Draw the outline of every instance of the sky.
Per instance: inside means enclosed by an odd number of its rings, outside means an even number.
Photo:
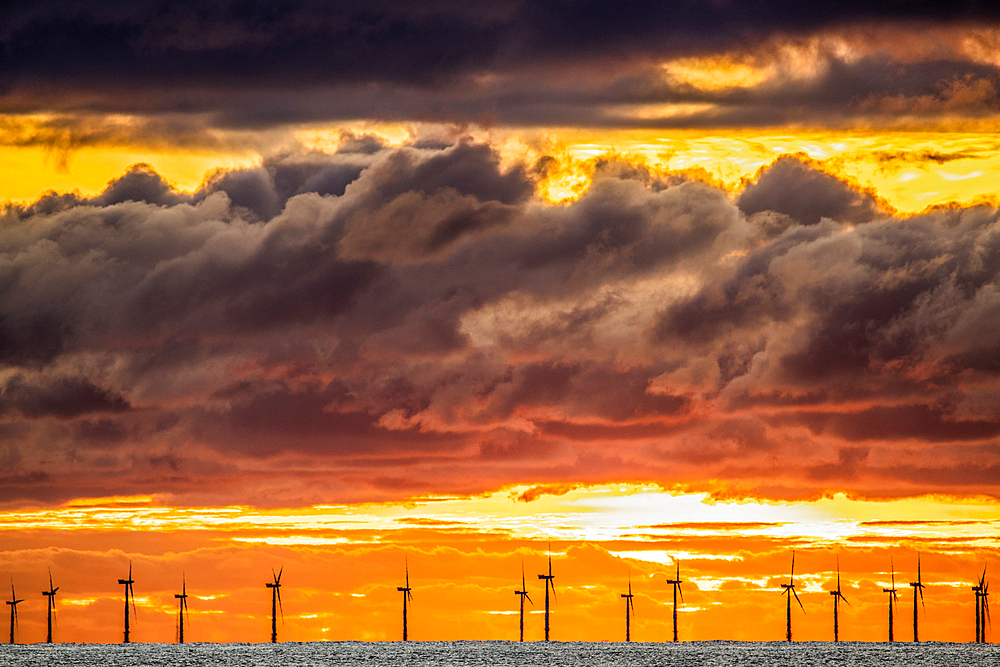
[[[672,636],[670,575],[683,577],[680,639],[782,640],[792,552],[801,607],[792,615],[795,639],[832,640],[832,597],[839,569],[848,607],[841,612],[841,639],[885,641],[889,587],[900,589],[895,637],[910,640],[918,557],[925,601],[919,604],[920,639],[972,641],[974,581],[1000,570],[1000,142],[1000,9],[987,2],[588,1],[414,2],[13,2],[0,9],[0,568],[20,598],[18,642],[44,641],[47,576],[58,586],[56,641],[120,642],[124,579],[132,563],[137,598],[132,641],[173,642],[182,581],[190,594],[189,641],[268,641],[272,571],[282,571],[282,641],[400,639],[400,593],[408,566],[413,589],[411,639],[516,639],[522,564],[530,596],[525,639],[540,640],[548,554],[556,577],[552,639],[622,641],[628,581],[636,594],[633,640],[662,642]]]

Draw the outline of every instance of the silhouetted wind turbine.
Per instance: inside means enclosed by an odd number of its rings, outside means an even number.
[[[397,591],[403,593],[403,641],[408,641],[408,602],[412,601],[412,594],[408,574],[408,560],[405,561],[406,581],[405,587],[397,587]]]
[[[921,570],[920,555],[918,552],[918,573],[917,582],[908,582],[913,589],[913,642],[919,642],[918,627],[918,592],[919,590],[920,605],[923,606],[923,586],[921,578]]]
[[[625,612],[626,610],[626,641],[630,642],[630,620],[631,614],[634,614],[633,594],[632,594],[630,574],[629,572],[629,577],[628,594],[621,594],[621,597],[626,599]]]
[[[894,566],[891,558],[891,589],[883,589],[883,592],[889,594],[888,602],[889,606],[888,615],[888,642],[894,642],[894,605],[898,604],[897,591],[895,588],[894,577]]]
[[[16,605],[24,601],[23,599],[17,599],[16,596],[12,579],[11,581],[11,600],[5,602],[11,607],[10,622],[10,638],[9,643],[14,645],[15,639],[15,627],[17,624],[17,616]]]
[[[50,587],[48,591],[43,591],[42,595],[47,597],[47,643],[53,643],[53,636],[52,632],[55,613],[55,605],[54,601],[56,592],[58,591],[58,587],[53,587],[51,572],[51,568],[49,571]]]
[[[678,592],[680,592],[681,599],[683,602],[683,593],[681,587],[681,582],[679,575],[679,561],[675,559],[676,570],[674,579],[669,579],[665,582],[673,586],[673,641],[678,643]]]
[[[984,564],[984,569],[982,574],[978,581],[977,585],[971,588],[975,595],[975,643],[981,643],[983,636],[984,621],[982,611],[982,594],[985,582],[985,577],[986,567]]]
[[[280,609],[283,623],[284,623],[283,614],[283,609],[281,608],[280,587],[280,581],[283,571],[283,565],[277,574],[274,573],[272,567],[272,576],[273,582],[266,583],[266,587],[272,589],[272,624],[271,643],[277,643],[277,615]]]
[[[804,613],[804,608],[795,591],[794,576],[794,567],[795,553],[793,550],[789,584],[781,584],[781,588],[785,589],[782,594],[787,597],[786,616],[786,641],[792,642],[791,617],[791,600],[793,596]]]
[[[839,601],[842,600],[850,606],[850,604],[841,592],[841,584],[839,564],[839,556],[837,562],[837,588],[833,591],[829,591],[830,595],[834,596],[834,606],[833,610],[834,624],[834,641],[839,642]]]
[[[178,643],[184,644],[184,628],[185,616],[188,611],[186,588],[186,577],[182,577],[182,594],[175,594],[174,597],[179,600],[178,615]]]
[[[128,579],[119,579],[118,583],[125,586],[125,599],[124,622],[124,636],[123,643],[130,643],[130,621],[129,602],[131,597],[132,603],[132,610],[137,614],[134,602],[134,593],[133,586],[134,582],[132,578],[132,565],[130,560],[129,569],[129,574]]]
[[[520,629],[520,637],[519,641],[524,641],[524,602],[526,598],[529,603],[533,604],[526,590],[524,567],[523,560],[522,562],[522,585],[521,590],[515,591],[515,594],[519,595],[520,599],[520,621],[519,625]]]
[[[549,552],[548,557],[548,575],[542,574],[538,575],[538,579],[545,580],[545,641],[549,641],[550,631],[550,604],[549,591],[551,586],[552,597],[555,601],[556,595],[554,585],[552,570],[551,554]]]

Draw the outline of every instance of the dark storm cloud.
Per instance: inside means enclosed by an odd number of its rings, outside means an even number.
[[[990,25],[1000,20],[1000,11],[988,3],[860,2],[820,4],[777,0],[727,3],[510,0],[483,6],[457,2],[248,2],[176,3],[104,0],[93,2],[11,2],[4,11],[0,39],[0,110],[7,112],[127,113],[146,118],[143,128],[69,118],[44,121],[35,132],[18,132],[16,142],[61,146],[160,137],[175,143],[217,143],[208,127],[257,128],[296,122],[365,118],[400,120],[467,120],[522,124],[645,125],[778,124],[798,119],[840,118],[869,114],[931,114],[942,109],[975,114],[991,112],[989,90],[999,90],[997,68],[957,55],[930,55],[925,62],[902,62],[879,52],[849,61],[824,50],[815,55],[821,73],[809,80],[783,77],[761,88],[710,92],[666,81],[655,63],[666,58],[740,52],[767,60],[778,49],[774,40],[798,39],[844,27],[890,25],[917,32],[931,25]],[[636,118],[630,105],[709,102],[713,109],[688,115]],[[955,85],[980,86],[980,97],[954,94]]]
[[[283,480],[324,478],[321,498],[382,498],[433,487],[475,492],[526,479],[571,483],[628,479],[690,484],[709,479],[799,496],[848,487],[857,493],[893,493],[878,486],[886,458],[905,457],[886,477],[895,488],[934,490],[934,459],[919,449],[986,445],[996,437],[1000,234],[995,208],[951,208],[905,219],[884,217],[874,199],[806,163],[784,158],[760,173],[735,200],[719,188],[677,177],[655,179],[641,169],[606,164],[579,201],[553,206],[534,198],[531,169],[505,165],[491,147],[463,140],[449,146],[389,148],[357,137],[336,154],[289,154],[267,159],[260,167],[217,172],[195,194],[178,193],[148,166],[135,166],[94,198],[50,194],[32,205],[7,207],[0,235],[1,426],[11,474],[2,498],[56,494],[51,480],[88,469],[102,492],[184,492],[212,487],[223,497],[258,494],[238,487],[238,468],[274,467]],[[942,466],[962,466],[968,456],[938,456]]]
[[[26,383],[22,377],[16,376],[8,380],[0,395],[0,412],[16,410],[29,419],[48,415],[64,418],[70,418],[94,412],[120,412],[128,409],[129,405],[123,397],[101,389],[84,378],[62,378],[47,383],[31,385]]]
[[[878,203],[870,194],[861,192],[833,176],[825,174],[792,157],[784,157],[762,170],[758,178],[746,186],[735,201],[742,212],[747,215],[768,211],[785,214],[800,224],[814,225],[824,217],[847,223],[869,222],[879,214]]]

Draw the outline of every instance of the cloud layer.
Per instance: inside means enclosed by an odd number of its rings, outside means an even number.
[[[464,140],[449,146],[389,148],[359,137],[334,154],[290,154],[269,159],[257,168],[218,172],[194,195],[175,191],[148,167],[136,166],[92,199],[53,193],[28,206],[7,208],[0,235],[0,458],[5,464],[0,490],[5,502],[168,492],[187,502],[283,504],[396,498],[429,493],[476,493],[514,483],[559,484],[640,480],[728,494],[802,498],[840,490],[871,496],[929,493],[996,494],[1000,463],[998,386],[1000,227],[993,207],[947,208],[908,218],[891,218],[876,199],[792,157],[767,168],[735,198],[708,184],[611,162],[599,164],[593,185],[576,203],[555,206],[534,198],[533,166],[502,166],[492,147]]]
[[[778,0],[726,3],[678,2],[619,3],[512,0],[474,8],[459,2],[414,3],[357,1],[331,4],[305,0],[275,4],[251,2],[127,2],[103,0],[85,4],[58,2],[9,2],[0,36],[0,114],[59,114],[54,121],[16,141],[82,141],[152,132],[177,143],[215,141],[212,130],[265,128],[283,124],[365,118],[399,121],[458,120],[512,125],[695,127],[783,125],[787,123],[920,125],[995,118],[1000,79],[996,49],[1000,35],[1000,13],[988,2],[927,3],[858,2],[812,5]],[[135,115],[144,132],[130,131],[106,113]]]

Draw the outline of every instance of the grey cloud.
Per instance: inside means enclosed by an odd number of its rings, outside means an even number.
[[[748,215],[767,211],[785,214],[802,225],[815,225],[825,216],[840,222],[854,224],[869,222],[880,215],[879,202],[871,195],[852,187],[833,176],[824,173],[793,157],[783,157],[762,170],[754,180],[743,189],[736,201],[741,211]]]
[[[764,87],[711,92],[665,83],[655,64],[673,57],[749,53],[765,62],[780,39],[796,40],[861,26],[874,31],[884,28],[919,36],[929,26],[995,26],[1000,16],[990,3],[849,2],[805,7],[789,0],[749,3],[578,2],[515,0],[474,7],[458,2],[324,2],[300,0],[282,3],[192,2],[173,3],[104,1],[80,2],[9,2],[0,39],[0,109],[9,114],[65,113],[72,128],[52,123],[25,140],[66,149],[93,142],[133,140],[219,144],[219,129],[240,130],[238,141],[253,144],[252,130],[305,122],[356,119],[490,121],[516,125],[646,126],[763,125],[818,119],[843,120],[873,114],[893,118],[900,113],[932,114],[942,109],[977,116],[988,112],[1000,79],[994,67],[934,49],[922,58],[897,62],[872,42],[853,45],[862,57],[847,61],[831,53],[818,53],[820,74],[809,81],[784,76]],[[683,117],[638,118],[633,105],[707,102],[715,108]],[[142,118],[143,131],[96,122],[76,123],[80,111],[131,114]],[[980,98],[949,94],[949,88],[967,81],[983,88]]]
[[[37,384],[28,384],[22,376],[14,376],[5,385],[0,396],[0,412],[15,410],[28,418],[37,418],[43,416],[53,416],[63,418],[72,418],[80,415],[98,412],[121,412],[129,409],[129,404],[121,395],[98,387],[85,378],[62,378]]]
[[[435,479],[482,467],[485,458],[500,467],[493,478],[479,470],[469,488],[542,474],[558,461],[576,463],[590,478],[677,479],[677,465],[724,479],[769,468],[772,457],[786,457],[821,485],[871,474],[866,462],[898,441],[980,444],[999,433],[989,396],[995,386],[1000,235],[995,208],[946,209],[910,218],[880,218],[872,200],[802,163],[783,160],[747,187],[739,201],[707,184],[606,164],[580,200],[555,207],[533,197],[532,172],[525,166],[504,167],[491,147],[462,140],[452,146],[390,148],[348,141],[342,154],[276,155],[257,168],[220,172],[193,195],[178,193],[147,167],[135,167],[92,200],[51,194],[29,206],[7,208],[0,236],[0,357],[6,374],[0,422],[14,470],[2,497],[32,497],[31,472],[59,480],[69,466],[101,473],[100,488],[148,483],[156,490],[191,489],[223,459],[327,470],[339,488],[370,490],[370,480],[421,470]],[[785,430],[823,440],[825,460],[801,451]],[[781,190],[817,194],[808,206],[797,207]],[[872,439],[870,459],[849,447]],[[761,216],[784,216],[762,232]]]

